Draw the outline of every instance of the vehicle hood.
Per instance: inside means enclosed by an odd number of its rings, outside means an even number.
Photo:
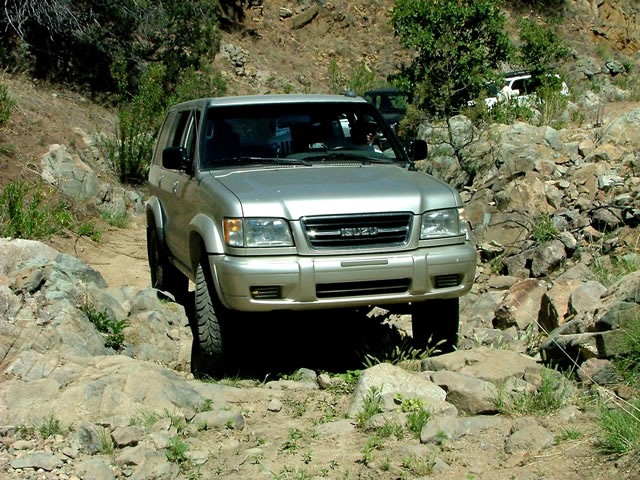
[[[296,220],[306,216],[390,212],[410,212],[417,214],[427,210],[462,206],[459,195],[453,188],[438,179],[419,171],[412,171],[397,165],[372,164],[349,166],[304,166],[249,169],[212,173],[216,179],[232,192],[239,201],[245,217],[267,216]]]

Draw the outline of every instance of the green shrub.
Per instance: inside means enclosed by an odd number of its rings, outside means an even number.
[[[354,68],[348,72],[342,71],[336,60],[332,59],[328,67],[328,73],[331,91],[336,94],[343,94],[347,91],[351,91],[358,95],[362,95],[368,90],[372,89],[376,83],[376,78],[375,73],[368,68],[363,60]]]
[[[148,69],[142,77],[138,92],[130,102],[123,104],[118,113],[118,121],[114,137],[103,140],[102,146],[121,182],[131,184],[141,184],[146,181],[147,173],[151,158],[156,133],[159,127],[167,104],[166,96],[162,86],[166,71],[162,66],[156,65]],[[126,90],[126,86],[121,86],[120,90]],[[114,65],[114,69],[119,69],[119,65]]]
[[[182,72],[179,79],[172,97],[169,103],[173,104],[192,99],[207,97],[215,97],[224,96],[227,92],[227,83],[223,76],[218,72],[214,71],[211,66],[207,65],[196,71],[193,67]]]
[[[9,95],[8,90],[6,85],[0,83],[0,127],[2,127],[9,119],[16,101]]]
[[[177,436],[171,438],[171,444],[166,448],[165,453],[168,461],[179,464],[183,463],[187,461],[186,454],[189,446],[184,442]]]
[[[510,99],[498,102],[488,111],[487,116],[490,121],[506,125],[511,125],[517,121],[532,122],[536,113],[531,107],[514,99]]]
[[[621,351],[626,352],[614,358],[614,363],[621,377],[631,386],[635,388],[640,388],[640,318],[636,318],[626,324],[623,330],[623,335],[621,343]]]
[[[446,0],[436,1],[395,0],[391,19],[394,32],[403,46],[415,52],[411,64],[402,67],[400,73],[393,78],[393,83],[414,94],[416,107],[436,115],[450,116],[466,106],[468,101],[477,97],[488,81],[493,79],[499,66],[510,59],[513,48],[506,29],[506,17],[501,9],[499,0],[476,0],[472,1]]]
[[[78,226],[76,233],[79,236],[84,236],[88,237],[95,242],[100,242],[102,232],[96,227],[95,223],[89,221]]]
[[[363,400],[362,405],[362,410],[357,415],[356,420],[357,424],[360,428],[364,428],[369,419],[370,419],[375,415],[381,412],[381,390],[377,387],[371,387],[367,395]]]
[[[91,304],[81,305],[80,309],[94,325],[98,331],[105,336],[105,346],[116,350],[120,350],[124,346],[125,338],[123,331],[128,325],[128,320],[118,320],[111,318],[109,314],[104,310],[100,311]]]
[[[130,218],[127,213],[123,212],[119,212],[114,210],[102,210],[101,213],[101,218],[108,224],[115,227],[120,228],[127,228],[130,223]]]
[[[546,415],[558,410],[567,403],[569,397],[572,392],[570,383],[562,374],[555,370],[546,368],[541,371],[541,377],[540,384],[536,390],[532,392],[528,391],[507,393],[502,389],[498,389],[498,397],[494,399],[494,403],[499,412],[505,414],[536,415]]]
[[[600,431],[598,446],[603,453],[617,455],[633,454],[636,455],[640,452],[640,401],[636,401],[612,408],[606,405],[601,408],[600,414],[598,419]]]
[[[552,219],[548,213],[542,213],[535,221],[531,234],[532,238],[538,245],[557,238],[559,233],[552,220]]]
[[[63,434],[63,429],[60,420],[56,418],[52,413],[47,418],[43,419],[43,421],[38,425],[37,429],[42,438],[46,439],[53,436]]]
[[[591,269],[599,282],[606,286],[611,285],[627,274],[640,270],[640,255],[629,253],[629,254],[617,256],[600,256],[596,257],[591,265]]]
[[[48,202],[46,192],[41,185],[30,185],[21,180],[7,183],[0,196],[0,236],[5,237],[32,239],[42,239],[73,226],[74,221],[72,213],[66,203],[62,202],[52,203]]]

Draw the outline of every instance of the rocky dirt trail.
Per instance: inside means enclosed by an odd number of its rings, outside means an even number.
[[[145,220],[144,215],[135,215],[130,218],[130,224],[125,228],[120,228],[109,226],[103,229],[99,243],[85,236],[72,238],[56,238],[48,243],[61,252],[75,256],[83,262],[97,271],[103,276],[109,287],[116,287],[129,286],[143,289],[150,287],[150,278],[149,267],[147,262]]]
[[[242,426],[208,429],[191,429],[185,440],[189,462],[183,465],[183,478],[270,479],[397,479],[434,478],[445,480],[477,479],[518,480],[551,479],[565,480],[633,478],[633,474],[620,477],[616,465],[597,453],[595,446],[597,430],[592,415],[575,406],[569,406],[549,416],[537,417],[480,416],[472,417],[441,417],[441,429],[454,437],[426,443],[409,431],[407,425],[390,430],[388,436],[382,436],[379,429],[357,427],[355,419],[346,416],[353,397],[334,383],[333,387],[320,390],[304,376],[292,380],[245,376],[222,382],[230,387],[220,393],[230,411],[242,413]],[[102,274],[110,288],[129,286],[145,290],[149,286],[144,217],[136,216],[127,228],[110,228],[104,231],[100,243],[85,238],[57,240],[51,243],[61,251],[75,256]],[[335,355],[339,349],[365,349],[355,329],[345,328],[342,334],[335,322],[323,332],[309,332],[309,328],[320,318],[297,318],[278,324],[279,335],[270,334],[267,346],[263,340],[269,329],[257,334],[255,344],[248,337],[244,352],[251,353],[250,363],[268,363],[274,356],[291,354],[285,368],[295,369],[310,366],[295,346],[313,350],[315,354]],[[516,432],[526,432],[517,445],[509,446]],[[390,426],[400,418],[388,414],[384,421]],[[343,364],[341,372],[346,372],[354,365]],[[364,319],[358,319],[354,322],[362,328]],[[393,328],[403,328],[407,325],[396,324]]]

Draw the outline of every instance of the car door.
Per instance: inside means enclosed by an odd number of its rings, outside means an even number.
[[[199,134],[200,112],[197,108],[178,112],[176,120],[177,126],[169,146],[174,147],[184,147],[188,162],[188,169],[165,169],[160,186],[163,191],[163,197],[167,199],[163,204],[166,216],[165,239],[168,249],[177,260],[186,265],[188,264],[188,226],[194,213],[191,195],[187,194],[193,189],[196,154]]]

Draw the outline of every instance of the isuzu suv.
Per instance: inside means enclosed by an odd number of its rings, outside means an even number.
[[[228,327],[242,321],[242,313],[380,306],[408,306],[412,314],[413,338],[419,348],[438,341],[443,352],[455,346],[459,324],[458,298],[471,289],[477,256],[459,194],[446,183],[415,169],[413,159],[426,158],[426,143],[417,139],[410,147],[403,146],[375,107],[359,97],[331,95],[264,95],[198,99],[170,107],[157,139],[149,175],[149,197],[146,209],[148,254],[153,287],[172,293],[178,301],[187,298],[189,278],[195,285],[194,342],[201,366],[212,372],[222,372],[229,357]],[[384,150],[377,142],[384,137]]]

